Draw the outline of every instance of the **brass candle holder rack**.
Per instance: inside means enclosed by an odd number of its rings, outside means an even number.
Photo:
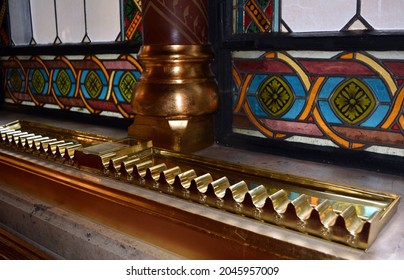
[[[20,151],[58,162],[74,168],[123,181],[136,187],[143,187],[193,202],[247,217],[258,221],[282,227],[330,241],[365,250],[371,245],[384,226],[394,214],[400,199],[398,195],[316,180],[309,178],[280,173],[245,165],[215,160],[199,156],[178,153],[154,147],[151,141],[139,141],[133,138],[117,139],[75,131],[66,130],[27,121],[17,121],[0,126],[0,146]]]

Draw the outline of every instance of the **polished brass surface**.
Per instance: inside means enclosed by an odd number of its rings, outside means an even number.
[[[217,109],[218,103],[218,87],[210,66],[213,59],[213,54],[210,45],[143,45],[138,56],[144,67],[142,74],[134,90],[132,98],[132,104],[134,115],[141,115],[167,117],[171,119],[178,119],[214,113]]]
[[[92,169],[92,171],[98,171],[104,174],[108,174],[110,172],[115,172],[118,177],[121,163],[124,163],[125,168],[130,168],[132,164],[136,163],[134,155],[144,149],[152,147],[151,141],[145,142],[139,142],[131,138],[127,138],[114,142],[106,142],[76,149],[74,153],[74,163],[80,168],[86,167]]]
[[[129,171],[122,169],[119,173],[130,175],[124,180],[152,189],[212,207],[243,215],[258,220],[347,245],[355,248],[366,249],[372,244],[378,233],[391,217],[395,211],[399,200],[398,196],[393,194],[379,193],[353,187],[334,184],[286,174],[275,173],[239,164],[233,165],[226,162],[214,161],[205,158],[179,154],[156,148],[151,148],[138,154],[139,162]],[[140,165],[145,162],[149,165]]]
[[[138,139],[151,140],[155,146],[178,152],[189,153],[205,148],[213,144],[214,140],[214,124],[213,115],[193,116],[187,118],[175,119],[171,119],[164,117],[158,117],[138,115],[134,118],[134,123],[129,127],[128,132],[130,136]]]
[[[128,134],[133,137],[150,140],[157,146],[175,151],[192,152],[206,147],[212,144],[214,140],[214,130],[213,113],[218,109],[218,86],[211,69],[211,63],[213,59],[213,54],[210,45],[143,45],[138,56],[143,65],[144,69],[134,90],[132,98],[132,106],[135,117],[133,125],[128,129]]]
[[[79,172],[74,169],[61,165],[41,159],[32,160],[32,157],[20,158],[16,151],[8,151],[0,155],[0,182],[6,180],[8,184],[21,191],[30,193],[52,205],[66,209],[115,229],[129,234],[156,246],[177,253],[185,258],[198,259],[328,259],[338,257],[286,242],[254,231],[248,228],[237,226],[237,217],[227,219],[225,223],[219,219],[213,219],[208,209],[201,214],[191,211],[194,207],[188,203],[177,201],[151,191],[152,195],[142,188],[124,186],[118,181],[84,172]]]
[[[32,145],[40,148],[33,151],[26,138],[35,138],[31,131],[23,131],[24,123],[16,122],[0,127],[1,136],[0,144],[13,149],[26,151],[61,162],[66,162],[77,168],[86,167],[124,182],[218,209],[244,216],[249,218],[342,244],[361,249],[367,249],[373,242],[380,231],[396,211],[400,197],[394,194],[377,192],[350,186],[315,180],[308,178],[273,172],[239,164],[231,164],[227,162],[178,153],[154,147],[150,142],[140,142],[130,138],[119,140],[110,139],[103,142],[95,142],[90,146],[88,140],[83,146],[74,150],[74,156],[66,161],[68,151],[59,154],[47,151],[52,148],[51,144],[43,145],[43,143]],[[55,146],[64,144],[59,140],[52,140]],[[30,124],[34,131],[36,125]],[[78,138],[70,136],[70,140]]]

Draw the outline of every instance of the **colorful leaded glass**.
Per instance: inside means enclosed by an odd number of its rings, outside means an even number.
[[[332,52],[316,51],[233,51],[233,93],[232,97],[233,119],[231,125],[234,133],[252,135],[260,138],[355,150],[360,150],[404,156],[404,51],[369,52],[365,50],[354,52],[336,51]],[[63,110],[85,110],[92,114],[112,113],[119,117],[132,118],[132,112],[130,103],[132,91],[140,76],[142,69],[135,54],[115,55],[93,55],[84,56],[20,56],[2,57],[0,62],[2,67],[5,87],[5,101],[11,103],[58,107]],[[388,4],[377,0],[338,1],[318,0],[232,0],[234,33],[287,32],[343,30],[404,30],[400,13],[404,1],[392,1]],[[48,29],[42,29],[39,36],[31,26],[31,15],[33,11],[29,9],[29,0],[15,1],[0,1],[1,39],[7,45],[7,37],[11,45],[26,45],[44,42],[64,43],[68,40],[77,41],[84,29],[77,28],[77,34],[71,37],[61,34],[69,22],[60,25],[54,35],[45,40],[49,34],[42,34]],[[121,0],[117,13],[121,13],[118,24],[115,18],[111,40],[141,40],[141,2],[137,0]],[[91,42],[101,40],[99,36],[86,28],[81,42]],[[104,0],[52,1],[52,3],[108,3]],[[9,3],[9,21],[4,20],[4,3]],[[329,20],[331,16],[339,17],[334,21]],[[322,17],[316,16],[322,10]]]
[[[404,25],[402,19],[401,12],[404,8],[404,2],[399,0],[389,1],[371,0],[343,1],[313,0],[233,0],[233,5],[234,15],[233,19],[234,33],[284,32],[314,32],[337,31],[364,30],[404,30]]]
[[[7,18],[7,1],[3,0],[1,1],[0,2],[0,47],[3,46],[7,46],[9,43],[8,21]]]
[[[275,0],[246,0],[248,1],[240,0],[234,0],[234,5],[236,14],[235,19],[236,32],[241,33],[247,33],[270,32],[274,30],[273,22],[274,18],[274,2],[279,2]]]
[[[79,109],[85,109],[89,112],[94,114],[111,112],[116,113],[121,117],[130,118],[132,114],[130,102],[133,88],[141,74],[142,68],[136,59],[130,55],[123,55],[115,59],[107,58],[100,56],[89,56],[84,58],[76,57],[57,57],[53,59],[42,59],[36,56],[29,59],[12,57],[2,62],[6,75],[6,101],[15,103],[30,102],[38,106],[49,105],[55,105],[64,110]]]
[[[20,1],[5,1],[2,3],[8,3],[9,24],[10,45],[27,45],[31,44],[32,40],[32,24],[31,17],[30,4],[29,0],[22,0]]]
[[[59,0],[56,2],[57,28],[57,32],[58,36],[57,41],[59,43],[81,43],[86,35],[86,26],[85,19],[86,21],[85,8],[85,0]]]
[[[305,143],[326,146],[365,150],[396,155],[404,155],[404,120],[403,113],[404,89],[403,85],[404,75],[404,53],[400,52],[394,57],[387,56],[383,53],[355,52],[357,53],[331,52],[327,53],[319,52],[271,52],[265,53],[255,52],[256,56],[249,52],[233,52],[234,104],[233,132],[271,138],[285,141]]]
[[[0,42],[4,45],[39,45],[73,43],[111,42],[129,40],[134,40],[140,43],[142,39],[142,29],[141,0],[119,0],[115,1],[105,0],[64,0],[56,1],[52,0],[32,1],[28,0],[14,1],[1,0],[0,3]]]
[[[141,19],[142,19],[141,12],[141,0],[124,0],[124,10],[125,32],[125,37],[129,40],[141,41],[142,40],[141,29],[142,24]]]

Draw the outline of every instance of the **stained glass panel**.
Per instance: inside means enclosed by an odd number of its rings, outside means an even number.
[[[58,37],[61,43],[77,43],[82,42],[86,34],[85,20],[84,7],[84,0],[57,0],[56,3],[57,27],[58,29]]]
[[[26,45],[30,44],[32,37],[31,21],[31,17],[29,5],[29,0],[21,0],[19,1],[8,1],[9,16],[11,37],[11,43],[14,45]],[[2,7],[5,3],[4,1]]]
[[[9,43],[9,31],[8,27],[7,8],[7,1],[3,0],[1,0],[0,3],[0,47],[3,46],[7,46]]]
[[[86,0],[86,8],[87,30],[87,34],[89,41],[93,42],[114,41],[120,36],[121,29],[120,12],[120,5],[119,1],[103,0]]]
[[[24,0],[18,1],[4,0],[0,2],[0,26],[1,38],[4,43],[9,44],[8,34],[11,34],[11,45],[50,44],[77,43],[100,42],[108,42],[128,40],[142,41],[142,25],[141,4],[140,0],[43,0]]]
[[[403,30],[404,26],[403,15],[402,15],[404,8],[404,1],[369,0],[365,0],[367,1],[362,1],[361,14],[364,19],[376,30]]]
[[[281,8],[282,12],[281,16],[282,20],[283,30],[289,30],[292,32],[304,32],[327,31],[338,31],[344,28],[344,26],[356,15],[356,1],[344,1],[314,0],[282,0]]]
[[[233,102],[233,129],[234,133],[251,135],[262,138],[269,138],[281,141],[296,142],[322,146],[337,147],[404,156],[403,99],[396,98],[404,93],[403,82],[404,52],[397,52],[394,56],[381,52],[324,52],[320,51],[306,52],[233,52],[233,79],[234,83]]]
[[[401,12],[404,7],[404,2],[399,0],[382,1],[380,0],[341,0],[337,1],[321,0],[233,0],[233,33],[283,32],[319,32],[361,30],[404,30],[404,23],[401,19]]]
[[[58,57],[54,59],[47,57],[42,58],[34,56],[30,58],[22,57],[15,57],[5,58],[1,62],[4,68],[6,80],[5,93],[5,101],[11,103],[22,103],[39,106],[51,106],[65,110],[75,110],[97,114],[104,114],[128,118],[132,117],[131,97],[133,88],[140,76],[142,68],[139,62],[131,55],[124,55],[114,58],[109,55],[103,56],[89,56],[84,58],[80,56]]]
[[[57,38],[56,22],[55,13],[55,2],[52,0],[31,0],[32,29],[33,31],[33,39],[36,44],[51,44],[55,42]]]
[[[277,18],[278,0],[234,0],[233,5],[235,22],[234,23],[234,29],[236,33],[249,33],[268,32],[277,31],[278,26],[277,22]]]
[[[124,14],[125,34],[126,40],[132,40],[139,41],[139,43],[142,39],[142,36],[141,31],[142,25],[141,4],[141,0],[124,0]]]

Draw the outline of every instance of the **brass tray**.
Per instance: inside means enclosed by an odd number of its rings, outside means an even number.
[[[138,141],[132,138],[116,139],[61,129],[25,121],[16,121],[0,127],[0,145],[29,153],[90,172],[112,177],[130,184],[151,189],[163,193],[261,221],[360,249],[367,249],[374,241],[379,233],[396,211],[400,197],[394,194],[378,192],[366,189],[316,180],[244,165],[215,160],[199,156],[181,154],[154,147],[150,141]]]

